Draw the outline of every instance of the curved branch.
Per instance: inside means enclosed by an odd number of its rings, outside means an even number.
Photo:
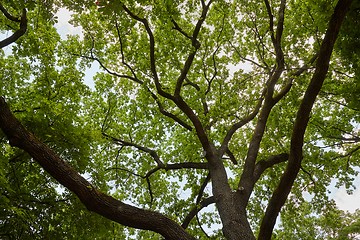
[[[298,77],[304,72],[309,69],[309,65],[310,66],[315,62],[318,57],[318,53],[316,53],[309,61],[309,62],[305,64],[292,74],[292,77],[287,80],[287,82],[281,91],[275,96],[274,97],[274,101],[277,102],[281,100],[290,90],[292,86],[292,84],[295,78]]]
[[[109,219],[126,226],[153,231],[159,233],[167,239],[175,239],[180,240],[187,239],[195,239],[185,231],[182,227],[172,220],[160,213],[135,207],[125,203],[101,192],[92,185],[76,171],[65,161],[59,157],[56,153],[43,143],[37,139],[34,135],[25,129],[23,125],[19,122],[11,112],[3,97],[0,97],[0,127],[9,140],[10,146],[15,146],[24,150],[30,154],[34,160],[38,162],[43,168],[47,172],[61,184],[77,195],[82,203],[86,206],[88,210],[95,212]]]
[[[215,197],[212,196],[203,200],[197,205],[193,208],[185,218],[181,226],[185,229],[187,228],[191,221],[197,214],[199,212],[204,208],[210,205],[215,203]]]
[[[12,21],[17,22],[21,22],[21,18],[20,20],[19,18],[12,15],[5,9],[1,3],[0,4],[0,10],[5,16],[7,18]]]
[[[172,22],[174,26],[173,29],[177,30],[178,31],[184,36],[189,39],[192,40],[192,37],[183,30],[174,19],[171,19],[171,23]]]
[[[92,50],[91,52],[91,56],[82,55],[80,54],[72,53],[72,55],[80,57],[86,59],[93,60],[99,63],[99,64],[105,71],[111,75],[121,78],[129,79],[130,80],[140,84],[142,84],[144,83],[140,80],[134,77],[128,75],[120,74],[111,70],[104,65],[102,61],[98,58],[93,55]]]
[[[252,113],[242,119],[238,122],[233,125],[229,130],[224,138],[220,148],[219,150],[219,154],[222,155],[227,151],[228,147],[228,145],[232,137],[237,130],[255,118],[259,111],[262,105],[263,101],[263,97],[261,97],[258,101],[257,106],[256,104],[255,108]]]
[[[191,210],[185,218],[182,224],[182,226],[185,230],[187,228],[192,219],[196,216],[198,223],[201,229],[207,237],[207,234],[203,229],[200,223],[198,216],[198,214],[201,210],[202,209],[212,203],[215,203],[215,199],[214,197],[210,197],[205,199],[202,201],[201,200],[202,197],[205,189],[211,178],[210,174],[208,174],[201,186],[195,203],[195,207]]]
[[[256,182],[260,177],[263,172],[267,169],[275,165],[276,164],[287,161],[289,157],[289,154],[287,153],[283,153],[277,155],[271,156],[267,159],[265,160],[260,160],[260,161],[256,163],[254,171],[254,181]]]
[[[135,14],[123,4],[122,5],[123,10],[132,18],[137,21],[142,23],[146,31],[149,38],[149,42],[150,62],[151,70],[154,80],[157,93],[161,96],[171,100],[177,105],[190,120],[193,124],[198,136],[201,143],[205,151],[212,152],[211,146],[208,138],[203,126],[201,122],[197,116],[187,103],[179,95],[175,97],[167,92],[165,92],[162,88],[156,68],[155,49],[155,39],[147,19],[139,17]],[[181,74],[178,79],[177,86],[181,86],[186,76],[185,71],[186,73],[187,64],[192,64],[191,53],[186,62]],[[197,46],[198,43],[196,39],[198,35],[203,22],[205,18],[199,20],[197,24],[193,33],[192,39],[193,45]],[[202,16],[206,16],[208,9],[213,0],[210,0],[208,4],[203,9]],[[175,88],[178,89],[178,87]],[[174,91],[177,92],[177,90]]]
[[[308,171],[301,166],[300,168],[307,176],[308,174],[308,176],[312,182],[314,186],[315,189],[316,187],[316,182],[309,171]]]
[[[121,55],[122,63],[130,70],[133,75],[134,78],[137,79],[138,79],[134,70],[125,60],[125,57],[123,49],[123,43],[122,38],[120,32],[119,26],[117,21],[116,20],[115,24],[117,32],[117,34],[119,42]],[[141,83],[142,85],[142,83],[139,79],[139,83]]]
[[[192,127],[188,124],[175,115],[165,110],[158,97],[148,88],[147,87],[148,93],[149,91],[152,97],[156,102],[158,106],[160,113],[164,114],[163,115],[168,117],[172,119],[186,129],[190,131],[192,131]]]
[[[119,170],[124,171],[134,176],[139,177],[146,180],[148,187],[150,198],[150,204],[152,204],[154,198],[151,186],[150,177],[155,173],[160,170],[164,170],[169,171],[169,170],[190,169],[208,169],[208,164],[206,163],[189,162],[186,162],[182,163],[178,163],[162,165],[162,166],[159,165],[147,172],[145,176],[138,174],[125,168],[119,167],[113,167],[106,169],[106,171],[113,170]]]
[[[6,46],[7,46],[14,42],[26,33],[27,27],[27,14],[26,9],[23,9],[22,15],[20,19],[14,17],[7,12],[1,4],[0,5],[0,9],[8,19],[9,19],[16,22],[20,22],[20,28],[16,31],[9,37],[1,41],[0,42],[0,49],[5,47]]]
[[[268,70],[268,66],[263,66],[259,63],[254,60],[251,59],[243,56],[240,52],[238,48],[237,47],[233,45],[233,43],[229,40],[228,42],[233,50],[234,50],[237,55],[241,60],[246,61],[262,69]]]
[[[268,0],[264,0],[269,18],[269,25],[271,37],[276,55],[276,64],[270,74],[264,90],[264,103],[260,112],[253,135],[250,142],[244,166],[244,170],[241,176],[238,188],[241,192],[241,205],[246,206],[254,187],[255,182],[254,175],[255,166],[261,143],[265,130],[268,118],[273,108],[277,103],[274,98],[274,92],[275,86],[283,73],[285,64],[283,51],[281,45],[281,41],[283,30],[284,18],[285,4],[285,0],[281,0],[280,6],[278,14],[278,19],[276,33],[276,37],[274,31],[274,21],[270,5]]]
[[[207,185],[211,179],[211,178],[210,174],[208,174],[205,179],[200,188],[196,201],[196,205],[198,205],[200,202],[203,195],[205,189]]]

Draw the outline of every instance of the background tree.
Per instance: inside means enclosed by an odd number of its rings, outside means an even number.
[[[1,164],[4,168],[0,175],[2,193],[1,234],[9,238],[31,238],[82,237],[154,239],[160,234],[167,239],[190,239],[207,237],[233,239],[270,239],[278,215],[281,210],[281,224],[274,238],[294,236],[301,239],[313,234],[325,238],[343,236],[355,232],[339,227],[337,232],[326,231],[333,221],[318,221],[319,217],[335,215],[345,219],[326,194],[332,178],[337,178],[339,186],[345,184],[349,190],[358,165],[358,110],[350,105],[356,98],[356,88],[349,88],[353,94],[350,99],[341,86],[355,84],[358,69],[346,49],[357,35],[345,28],[340,35],[341,42],[330,60],[343,21],[352,1],[347,0],[331,1],[209,1],[97,1],[79,1],[12,3],[3,6],[4,21],[2,29],[22,23],[25,15],[20,9],[27,8],[27,34],[8,43],[16,41],[9,53],[0,55],[3,70],[0,107],[0,126],[3,132],[1,155]],[[83,27],[83,36],[70,36],[62,40],[54,27],[56,18],[53,14],[60,5],[74,11],[72,23]],[[83,82],[85,69],[96,61],[102,69],[93,77],[94,87],[90,88]],[[346,26],[356,19],[358,1],[354,1]],[[88,209],[120,224],[116,224],[87,212],[82,205]],[[297,225],[299,220],[306,220],[308,229]],[[18,223],[14,232],[9,228],[14,221]],[[8,12],[15,12],[23,18],[12,17]],[[204,209],[211,205],[216,206],[211,210]],[[213,229],[220,224],[222,231]]]

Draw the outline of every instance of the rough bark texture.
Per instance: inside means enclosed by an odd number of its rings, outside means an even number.
[[[261,225],[258,239],[271,239],[272,234],[276,219],[289,194],[300,168],[303,154],[302,150],[305,131],[309,120],[310,113],[316,98],[322,86],[328,71],[330,58],[333,50],[334,45],[344,18],[353,0],[339,0],[329,23],[329,25],[321,46],[318,59],[316,63],[316,69],[314,74],[306,91],[297,114],[292,133],[290,154],[287,166],[278,186],[274,192],[270,200],[264,217]]]
[[[36,161],[53,177],[60,183],[78,196],[81,201],[89,210],[97,213],[107,218],[123,225],[140,229],[150,230],[159,233],[167,239],[181,240],[194,239],[182,227],[172,220],[159,213],[138,208],[124,203],[99,191],[87,181],[66,162],[59,157],[56,153],[39,140],[31,133],[24,128],[11,112],[3,97],[0,97],[0,127],[8,138],[11,146],[15,146],[22,149],[30,154],[32,158]]]
[[[232,191],[229,185],[227,175],[221,159],[213,159],[209,161],[209,170],[211,175],[212,183],[212,189],[216,204],[223,226],[222,230],[224,235],[226,239],[231,240],[236,240],[240,239],[249,240],[255,239],[254,235],[252,231],[249,223],[247,219],[246,210],[239,205],[239,195],[235,192]]]

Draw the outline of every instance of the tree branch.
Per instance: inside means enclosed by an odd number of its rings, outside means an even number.
[[[174,28],[172,28],[178,31],[187,38],[191,40],[192,40],[192,37],[183,30],[174,19],[171,19],[172,24],[173,22]]]
[[[207,163],[189,162],[185,162],[183,163],[178,163],[162,165],[163,166],[159,165],[147,172],[145,176],[139,174],[122,167],[113,167],[106,169],[107,171],[112,170],[117,170],[124,171],[134,176],[139,177],[146,180],[148,187],[150,198],[150,206],[152,203],[154,198],[151,186],[150,177],[154,174],[160,170],[164,170],[169,171],[169,170],[190,169],[208,169],[208,165]]]
[[[80,57],[86,59],[93,60],[99,63],[99,64],[105,71],[111,75],[121,78],[129,79],[130,80],[140,84],[142,84],[144,83],[140,80],[134,77],[127,75],[117,73],[111,70],[104,65],[98,58],[94,56],[93,52],[91,50],[91,56],[87,56],[79,54],[73,53],[72,54],[72,55]]]
[[[197,205],[194,207],[192,209],[185,218],[181,226],[185,229],[187,228],[191,221],[197,214],[199,212],[204,208],[210,205],[211,204],[215,203],[215,198],[212,196],[203,200]]]
[[[295,72],[292,75],[287,81],[287,82],[281,91],[275,96],[274,97],[274,101],[277,102],[281,100],[290,90],[292,86],[292,84],[295,78],[298,77],[310,67],[315,61],[318,57],[318,53],[316,53],[309,61],[309,62],[305,64],[301,67]]]
[[[17,22],[21,22],[21,18],[20,20],[19,18],[12,15],[5,9],[1,3],[0,4],[0,10],[5,16],[7,18],[12,21]]]
[[[344,18],[353,0],[339,0],[336,6],[333,14],[331,18],[324,38],[320,48],[318,60],[317,59],[315,72],[309,84],[297,113],[294,125],[291,139],[290,154],[287,166],[281,178],[278,186],[274,192],[270,200],[261,224],[259,234],[259,240],[266,240],[271,238],[276,219],[290,192],[296,177],[301,167],[303,152],[302,148],[303,146],[305,130],[308,124],[310,113],[311,111],[317,96],[324,82],[329,66],[330,58],[341,26]]]
[[[164,91],[161,85],[158,74],[156,68],[155,47],[155,39],[147,19],[143,18],[140,17],[135,14],[123,4],[122,3],[122,7],[127,14],[132,18],[137,21],[142,23],[145,28],[146,31],[149,38],[149,46],[150,62],[150,66],[153,77],[157,91],[160,95],[168,99],[174,100],[174,97],[170,94]]]
[[[272,109],[277,102],[274,99],[274,89],[284,70],[285,63],[283,51],[281,45],[281,41],[283,30],[284,18],[285,4],[285,0],[281,0],[280,6],[278,14],[278,19],[276,33],[276,37],[274,31],[274,21],[270,5],[268,0],[264,0],[269,18],[269,25],[271,37],[276,55],[276,65],[270,73],[266,85],[264,97],[264,103],[260,112],[252,138],[250,142],[247,155],[245,160],[244,169],[239,182],[238,189],[241,190],[241,205],[247,206],[246,205],[253,189],[255,182],[254,175],[255,165],[262,139],[264,134],[267,121]]]
[[[263,99],[263,95],[258,101],[257,105],[256,105],[254,110],[247,116],[242,119],[238,122],[233,125],[232,126],[229,130],[224,138],[220,148],[219,149],[219,154],[221,155],[225,154],[224,153],[228,148],[228,144],[230,141],[234,133],[240,128],[255,118],[259,111],[262,105]]]
[[[5,47],[6,46],[7,46],[14,42],[26,33],[27,27],[27,14],[26,9],[23,9],[21,18],[20,19],[16,18],[8,13],[0,3],[0,9],[8,19],[16,22],[20,22],[20,28],[16,31],[9,37],[1,41],[0,42],[0,49]]]
[[[160,160],[160,158],[156,152],[155,150],[150,149],[146,147],[141,146],[137,144],[120,139],[110,136],[107,134],[103,132],[102,135],[107,138],[112,140],[115,143],[119,144],[123,146],[131,146],[136,148],[142,151],[147,153],[154,159],[158,166],[163,167],[164,167],[164,163]]]
[[[200,17],[196,25],[192,35],[191,37],[192,43],[193,48],[194,46],[194,50],[192,50],[185,62],[184,66],[181,72],[179,77],[178,77],[174,93],[175,98],[176,97],[180,97],[180,94],[181,88],[186,77],[189,71],[192,64],[197,51],[200,47],[200,43],[197,39],[198,36],[203,23],[205,20],[212,1],[210,0],[208,4],[204,6]]]
[[[150,93],[153,98],[156,102],[158,106],[159,110],[163,115],[168,117],[172,119],[186,129],[190,131],[192,131],[192,127],[184,121],[180,119],[180,118],[173,114],[165,110],[158,97],[148,88],[147,89]]]
[[[112,197],[101,192],[92,185],[86,180],[65,161],[47,146],[40,141],[31,133],[25,129],[23,125],[19,122],[11,112],[3,97],[0,97],[0,127],[9,140],[10,146],[15,146],[24,150],[30,154],[34,160],[38,162],[45,170],[61,184],[77,195],[82,203],[91,211],[95,212],[109,219],[126,226],[157,232],[167,239],[176,239],[180,240],[187,239],[195,239],[185,231],[182,227],[172,220],[157,212],[141,209],[124,203]]]
[[[119,25],[118,27],[118,23],[116,20],[115,24],[117,32],[120,48],[122,63],[130,70],[133,75],[134,78],[137,79],[138,79],[138,78],[133,68],[125,61],[125,57],[123,49],[123,43],[122,38],[120,32]],[[142,81],[139,80],[138,82],[142,84]]]
[[[266,169],[270,168],[276,164],[287,161],[289,157],[289,154],[285,153],[281,153],[283,154],[274,155],[265,160],[260,160],[260,161],[256,163],[254,171],[254,180],[255,182],[259,179],[261,175]]]

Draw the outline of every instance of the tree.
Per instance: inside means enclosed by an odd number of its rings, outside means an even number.
[[[4,169],[0,176],[3,194],[2,235],[10,237],[30,237],[35,233],[51,239],[66,231],[69,238],[90,236],[76,229],[71,220],[77,218],[79,225],[102,226],[95,232],[101,237],[112,231],[115,237],[135,236],[139,238],[154,239],[160,234],[167,239],[192,239],[208,236],[202,225],[222,224],[221,231],[214,231],[211,237],[232,239],[271,239],[279,212],[285,234],[291,236],[311,229],[296,229],[292,223],[304,219],[314,224],[317,218],[308,215],[336,214],[336,209],[326,193],[332,177],[351,189],[351,181],[359,162],[359,139],[356,127],[359,119],[357,110],[348,106],[345,92],[339,90],[338,83],[353,84],[356,69],[350,68],[341,52],[334,51],[334,45],[352,0],[326,1],[207,1],[99,1],[95,4],[90,1],[35,2],[3,5],[0,9],[9,22],[1,25],[3,29],[20,21],[22,32],[3,46],[16,42],[9,55],[1,54],[3,72],[0,105],[0,127],[13,148],[3,144],[1,156]],[[83,38],[74,35],[61,40],[54,27],[56,6],[66,7],[74,12],[73,23],[84,28]],[[94,61],[103,69],[94,76],[94,90],[83,83],[84,71]],[[30,225],[18,227],[19,231],[13,236],[5,226],[19,218]],[[131,229],[124,230],[119,226],[85,212],[78,200],[89,210]],[[9,13],[24,8],[20,20]],[[26,221],[26,214],[38,214],[40,218]],[[215,205],[215,211],[202,211],[210,205]],[[78,197],[60,188],[58,182]],[[345,31],[339,35],[344,38],[349,31]],[[150,231],[134,231],[130,228],[141,229]]]

